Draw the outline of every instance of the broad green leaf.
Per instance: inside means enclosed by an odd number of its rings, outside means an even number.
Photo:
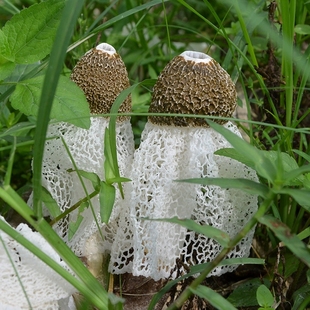
[[[100,211],[101,221],[107,224],[109,220],[114,204],[116,191],[114,186],[103,181],[100,184],[100,191],[99,195],[100,205]]]
[[[7,57],[17,63],[31,63],[42,59],[49,53],[54,42],[57,28],[59,24],[61,13],[65,3],[63,0],[51,0],[36,4],[35,4],[15,15],[6,23],[2,30],[7,39],[7,43],[1,50],[5,48],[7,52],[3,56]]]
[[[224,247],[228,247],[228,242],[229,244],[230,239],[229,235],[227,233],[216,228],[208,225],[203,225],[197,224],[194,220],[186,219],[179,219],[175,217],[173,218],[156,219],[152,219],[146,218],[149,220],[159,221],[172,223],[181,225],[182,226],[188,229],[204,235],[215,240],[221,245]]]
[[[270,291],[266,286],[262,284],[262,285],[259,286],[256,292],[256,294],[257,300],[259,305],[265,307],[271,307],[274,303],[274,298]]]
[[[14,62],[14,57],[12,57],[8,46],[7,38],[1,29],[0,30],[0,81],[3,80],[9,76],[14,70],[16,64]]]
[[[190,287],[189,287],[192,292],[200,297],[205,299],[213,306],[217,309],[233,310],[237,310],[232,304],[219,294],[213,290],[208,287],[200,285],[195,289]]]
[[[261,285],[263,281],[266,286],[268,287],[270,286],[270,282],[266,279],[262,279],[254,278],[242,283],[228,296],[227,300],[231,303],[236,307],[246,307],[257,306],[258,304],[256,296],[257,288]]]
[[[265,215],[259,219],[259,222],[265,225],[272,231],[273,231],[276,236],[301,260],[310,268],[310,250],[306,246],[296,235],[292,234],[289,228],[283,223],[277,219],[269,215]]]
[[[233,133],[229,130],[218,124],[211,121],[207,120],[208,124],[215,130],[221,134],[236,150],[238,152],[248,161],[252,162],[251,166],[255,167],[257,174],[263,177],[272,182],[276,179],[276,169],[272,161],[269,160],[269,158],[264,157],[260,150],[257,149]]]
[[[297,34],[305,35],[310,34],[310,26],[305,24],[297,24],[294,29]]]
[[[5,62],[1,64],[2,60],[0,54],[0,81],[5,79],[9,76],[11,75],[15,68],[15,63],[11,62]]]
[[[61,211],[58,205],[51,195],[48,190],[43,187],[41,193],[42,202],[43,202],[46,207],[49,211],[52,217],[54,218],[60,215],[61,213]]]
[[[310,212],[310,190],[308,189],[296,189],[288,188],[284,188],[280,190],[274,190],[275,193],[283,194],[287,194],[293,197],[296,201],[299,204],[305,209],[309,212]]]
[[[204,185],[213,185],[218,186],[222,188],[229,188],[240,189],[248,193],[265,197],[267,196],[269,190],[268,187],[262,184],[252,181],[253,180],[234,178],[195,178],[191,179],[175,180],[178,182],[183,182],[199,184]]]
[[[73,82],[68,78],[64,76],[60,76],[58,87],[55,95],[51,114],[51,118],[60,121],[65,121],[80,127],[88,129],[90,125],[90,110],[83,91]],[[37,116],[42,88],[43,76],[39,76],[34,78],[17,83],[16,89],[11,96],[11,100],[12,106],[27,115]]]

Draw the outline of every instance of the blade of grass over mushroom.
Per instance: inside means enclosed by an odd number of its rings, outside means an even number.
[[[55,218],[61,214],[60,208],[49,192],[46,188],[42,187],[41,192],[42,201],[46,207],[49,211],[52,216],[53,217]]]
[[[105,183],[107,182],[102,181],[100,184],[99,201],[100,199],[100,211],[101,221],[107,224],[108,224],[111,213],[114,205],[116,192],[115,191],[115,187],[111,184]]]
[[[62,142],[71,161],[74,167],[74,170],[77,174],[85,194],[85,199],[83,199],[76,204],[72,207],[68,209],[60,215],[53,220],[64,217],[69,211],[69,209],[71,213],[74,209],[79,208],[79,213],[82,213],[81,208],[82,210],[85,206],[85,202],[86,203],[88,204],[91,211],[97,227],[99,232],[100,236],[104,239],[102,232],[95,213],[91,199],[91,197],[94,193],[94,197],[98,192],[99,190],[100,182],[98,185],[98,189],[95,188],[94,192],[90,193],[88,192],[83,179],[83,171],[82,174],[81,174],[71,153],[63,137],[61,137]],[[96,177],[93,175],[86,175],[89,177],[93,179],[95,178],[95,187],[96,185]],[[78,224],[76,224],[76,229],[78,228]],[[84,175],[85,177],[85,172]]]
[[[77,172],[84,178],[90,180],[95,190],[98,190],[100,186],[100,180],[99,176],[95,173],[91,172],[89,172],[82,170],[78,169],[76,172]],[[72,169],[69,169],[68,172],[74,172],[76,171]]]
[[[259,150],[252,146],[241,138],[237,136],[227,129],[220,125],[209,120],[207,120],[208,124],[215,130],[221,134],[235,149],[238,152],[247,160],[253,163],[251,166],[254,166],[257,173],[261,176],[265,178],[270,181],[274,180],[276,176],[276,168],[271,160],[262,154]]]
[[[232,265],[244,265],[248,264],[255,265],[261,265],[265,264],[265,260],[264,259],[252,258],[232,258],[230,259],[224,259],[219,265],[219,266]],[[195,274],[203,272],[203,270],[207,267],[209,263],[204,263],[202,264],[191,266],[190,270],[191,274],[193,273]]]
[[[19,274],[19,273],[15,265],[11,255],[10,254],[5,243],[0,234],[0,240],[5,251],[9,259],[15,274],[18,280],[19,284],[21,287],[23,293],[26,299],[28,305],[31,310],[32,306],[27,294],[26,289],[25,291],[25,286],[24,286]],[[6,224],[4,221],[0,220],[0,226],[1,228],[1,223],[2,221],[5,225]]]
[[[205,185],[214,185],[218,186],[222,188],[231,188],[240,189],[251,194],[255,194],[260,196],[264,198],[266,197],[269,191],[268,187],[266,185],[252,181],[252,180],[245,179],[231,178],[191,178],[193,179],[174,180],[177,182],[184,182]]]
[[[122,91],[118,96],[114,102],[111,108],[110,113],[111,113],[110,118],[108,129],[105,133],[105,153],[109,155],[109,167],[109,172],[114,174],[113,178],[117,180],[120,179],[120,175],[117,158],[116,139],[116,122],[119,109],[122,103],[131,93],[137,86],[142,85],[149,85],[149,84],[153,85],[153,80],[145,80],[145,81],[135,84]],[[121,182],[117,181],[122,198],[124,197],[123,191],[122,187]],[[110,175],[106,175],[106,180],[109,180]]]
[[[62,271],[61,267],[53,261],[51,263],[51,258],[46,256],[42,251],[37,251],[34,247],[31,242],[27,242],[23,243],[16,233],[16,231],[2,221],[0,221],[0,228],[23,245],[35,255],[39,257],[43,261],[49,265],[69,282],[84,294],[96,306],[103,309],[107,309],[107,304],[108,300],[107,293],[104,289],[73,252],[68,247],[47,222],[42,218],[38,220],[33,211],[13,189],[9,186],[5,186],[4,188],[0,187],[0,197],[6,202],[43,236],[47,241],[61,257],[78,277],[82,282],[82,283],[75,278],[69,277],[67,273]]]
[[[301,260],[310,268],[310,251],[307,247],[296,235],[292,234],[290,230],[287,226],[277,219],[269,215],[265,215],[259,218],[259,222],[268,227],[272,231],[273,231],[276,236]]]
[[[204,286],[200,285],[195,288],[190,288],[191,291],[198,296],[205,299],[213,306],[217,309],[234,310],[238,310],[234,306],[218,293],[211,289],[211,288]]]
[[[42,166],[43,154],[46,134],[54,97],[58,83],[58,81],[63,65],[67,48],[71,38],[76,21],[78,18],[84,3],[84,1],[76,0],[68,0],[64,8],[51,53],[42,89],[39,107],[37,126],[34,139],[37,142],[34,144],[33,175],[33,185],[34,189],[33,196],[33,207],[35,215],[40,218],[42,217],[42,204],[40,199]]]
[[[230,241],[230,238],[228,234],[221,230],[215,227],[213,227],[209,225],[201,225],[197,224],[194,220],[186,219],[179,219],[175,217],[174,218],[170,218],[156,219],[145,218],[146,220],[157,221],[167,222],[171,223],[178,224],[188,229],[204,235],[217,241],[221,246],[226,247],[227,247]]]

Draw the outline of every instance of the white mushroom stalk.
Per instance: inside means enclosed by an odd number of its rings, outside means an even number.
[[[30,309],[31,304],[31,309],[76,309],[71,296],[77,290],[42,261],[21,245],[3,232],[0,231],[0,276],[1,274],[0,289],[1,293],[0,298],[0,308],[8,310]],[[70,271],[67,265],[44,239],[39,233],[33,231],[25,224],[20,224],[15,230],[20,233],[66,270]],[[3,217],[0,217],[2,221],[5,221]]]
[[[59,206],[60,210],[64,212],[84,198],[86,194],[76,171],[72,162],[63,142],[64,141],[78,169],[97,174],[101,180],[105,180],[104,161],[104,135],[109,123],[109,117],[99,116],[98,114],[109,113],[113,103],[121,91],[130,86],[126,69],[122,60],[111,45],[103,43],[87,52],[78,62],[72,72],[71,78],[85,93],[92,115],[90,128],[86,130],[64,122],[49,125],[48,136],[55,138],[46,141],[43,163],[43,169],[42,184],[50,193]],[[86,242],[89,238],[93,242],[99,238],[91,237],[98,229],[96,219],[103,231],[105,241],[104,245],[109,250],[113,227],[116,223],[121,207],[122,199],[117,189],[115,205],[110,218],[110,226],[105,226],[102,222],[100,216],[100,207],[98,195],[91,199],[91,204],[82,209],[78,208],[59,221],[55,223],[53,227],[59,235],[78,256],[82,256],[95,253],[89,253],[89,249],[93,249],[93,245],[86,246]],[[134,151],[134,140],[129,117],[120,116],[117,120],[116,129],[117,158],[121,175],[128,177]],[[131,98],[127,97],[120,107],[119,112],[131,112]],[[94,193],[94,187],[90,181],[83,178],[88,194]],[[74,234],[70,232],[74,223],[78,228]],[[104,251],[97,245],[98,252]]]
[[[142,275],[157,280],[176,276],[176,263],[179,258],[184,265],[193,265],[211,261],[221,251],[221,246],[214,240],[171,223],[145,220],[144,218],[190,218],[203,225],[210,225],[224,231],[233,237],[251,217],[257,208],[257,198],[238,190],[184,183],[173,182],[179,179],[214,177],[257,179],[256,173],[244,165],[230,158],[214,155],[214,151],[231,146],[221,135],[209,127],[203,118],[172,117],[162,116],[150,116],[141,137],[141,144],[135,152],[131,177],[133,188],[129,213],[123,217],[125,229],[120,226],[113,245],[114,253],[111,258],[111,271],[115,273],[131,272],[137,276]],[[153,113],[169,113],[231,117],[236,107],[236,92],[234,84],[225,70],[208,55],[196,52],[186,51],[172,60],[161,73],[155,86],[149,111]],[[253,234],[252,230],[229,255],[229,257],[244,257],[249,255]],[[214,120],[241,137],[239,131],[233,123],[218,119]],[[237,267],[228,266],[216,268],[210,275],[219,275]],[[132,243],[128,242],[132,237]]]

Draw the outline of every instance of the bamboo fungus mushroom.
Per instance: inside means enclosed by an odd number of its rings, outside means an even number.
[[[0,301],[0,308],[8,310],[30,309],[30,304],[32,309],[54,309],[73,310],[75,307],[71,295],[77,290],[52,269],[21,245],[3,232],[0,231],[0,272],[1,276],[0,287],[1,294]],[[16,230],[49,256],[62,267],[66,270],[71,272],[69,268],[59,256],[39,233],[33,231],[25,224],[20,224]],[[5,221],[3,217],[0,216],[0,220]]]
[[[74,166],[64,145],[64,141],[78,169],[84,171],[96,173],[102,181],[105,177],[104,170],[104,135],[109,123],[109,117],[100,116],[99,114],[109,113],[113,103],[121,91],[129,87],[129,81],[126,69],[122,60],[111,45],[103,43],[89,51],[79,60],[72,72],[71,78],[84,92],[89,103],[92,115],[90,128],[86,130],[64,122],[49,125],[48,137],[55,137],[46,141],[43,163],[43,170],[42,183],[56,201],[62,213],[87,196],[83,188],[76,172],[70,172]],[[85,208],[82,212],[75,210],[60,221],[55,223],[53,227],[57,232],[78,256],[83,256],[87,251],[86,240],[97,240],[97,237],[90,237],[99,230],[95,220],[96,218],[101,228],[100,208],[98,195],[91,199],[92,206]],[[129,117],[119,117],[117,121],[116,128],[116,138],[118,161],[120,172],[125,177],[129,174],[134,151],[134,140]],[[109,249],[112,236],[110,230],[113,230],[113,225],[117,222],[117,218],[121,208],[119,205],[122,200],[118,191],[110,220],[112,225],[103,227],[105,240],[105,246]],[[131,108],[131,100],[128,96],[121,106],[119,112],[129,112]],[[73,236],[70,235],[70,223],[77,223],[81,220],[79,227]],[[95,190],[89,180],[83,179],[88,193],[90,194]],[[98,252],[103,250],[98,248]]]
[[[173,180],[206,177],[246,178],[257,181],[256,173],[244,165],[230,158],[214,155],[215,150],[231,146],[220,134],[216,132],[201,118],[195,118],[159,116],[150,116],[142,134],[140,147],[135,152],[131,177],[133,188],[129,213],[122,218],[127,224],[119,227],[113,246],[110,269],[115,273],[121,273],[131,271],[133,275],[151,277],[156,280],[162,278],[175,277],[176,260],[181,259],[186,266],[210,261],[219,253],[221,246],[214,240],[187,230],[179,225],[165,222],[151,221],[143,218],[190,218],[203,225],[207,224],[223,230],[232,237],[241,229],[257,208],[257,198],[237,190],[175,182]],[[149,111],[159,113],[195,114],[200,115],[231,117],[236,107],[236,92],[234,84],[225,70],[208,55],[196,52],[186,51],[172,60],[161,73],[155,86]],[[243,257],[249,255],[253,233],[253,230],[230,252],[229,257]],[[233,123],[218,119],[214,120],[220,123],[237,135],[241,136],[238,129]],[[219,275],[236,267],[227,266],[214,269],[211,275]],[[132,237],[132,242],[123,243]]]

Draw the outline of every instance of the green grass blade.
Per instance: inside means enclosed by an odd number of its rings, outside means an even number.
[[[189,179],[177,180],[177,182],[184,182],[205,185],[213,185],[218,186],[222,188],[230,188],[239,189],[251,194],[258,195],[264,198],[266,197],[269,191],[268,187],[263,184],[258,183],[254,181],[246,179],[234,178],[192,178],[194,179]]]
[[[205,286],[200,285],[196,287],[198,288],[190,288],[191,291],[198,296],[207,300],[213,306],[217,309],[234,310],[238,310],[234,306],[223,297],[219,294],[213,290]]]
[[[68,274],[59,269],[59,265],[50,261],[50,258],[47,259],[45,254],[38,251],[31,242],[16,240],[49,265],[69,282],[79,290],[95,305],[101,309],[107,309],[108,299],[107,293],[101,285],[83,264],[80,260],[68,247],[47,222],[43,218],[37,219],[33,211],[23,200],[9,185],[4,188],[0,187],[0,197],[14,209],[32,226],[40,233],[61,257],[78,277],[80,281]],[[8,232],[11,237],[16,238],[16,231],[8,225],[14,231],[8,229],[2,220],[0,229],[2,229],[6,232]]]
[[[259,219],[259,222],[268,227],[272,231],[273,231],[276,236],[302,261],[310,268],[310,251],[307,247],[296,235],[292,234],[289,228],[284,224],[280,221],[273,217],[269,215],[265,215]]]
[[[197,223],[193,220],[187,219],[179,219],[175,217],[173,218],[166,218],[156,219],[144,218],[152,221],[156,221],[167,222],[180,225],[188,229],[204,235],[217,241],[220,245],[224,247],[228,247],[229,245],[230,239],[229,235],[225,232],[215,227],[213,227],[209,225],[201,225]]]
[[[13,144],[11,145],[11,149],[10,156],[8,162],[7,169],[4,180],[4,185],[9,185],[11,180],[12,171],[13,169],[14,159],[16,148],[16,137],[13,137]]]
[[[59,27],[55,38],[55,42],[52,49],[42,89],[42,94],[40,100],[37,125],[34,139],[36,142],[34,146],[33,175],[33,185],[34,189],[33,198],[33,204],[34,212],[38,217],[42,217],[42,210],[40,198],[41,186],[42,163],[44,147],[48,124],[53,101],[59,78],[63,65],[67,48],[69,43],[78,17],[84,4],[84,1],[78,0],[68,0],[63,11]]]
[[[259,150],[252,146],[241,138],[236,135],[229,130],[218,124],[211,121],[207,120],[208,124],[215,130],[221,134],[236,150],[238,152],[247,160],[253,163],[251,166],[255,167],[256,172],[261,176],[267,179],[272,182],[276,179],[276,169],[272,161],[267,157],[262,154]]]

